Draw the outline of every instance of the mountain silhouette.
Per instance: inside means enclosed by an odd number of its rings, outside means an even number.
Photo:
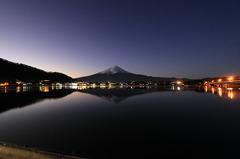
[[[138,74],[130,73],[130,72],[123,69],[118,66],[114,66],[112,67],[111,67],[98,73],[88,76],[76,78],[75,80],[79,81],[94,82],[106,82],[110,81],[115,82],[121,82],[134,81],[138,82],[145,81],[174,81],[178,79],[173,77],[172,78],[160,77],[155,77]]]
[[[62,73],[54,72],[47,72],[37,68],[29,66],[24,64],[11,62],[7,60],[0,58],[0,68],[4,68],[0,70],[0,82],[3,81],[10,81],[15,82],[16,80],[25,81],[36,81],[34,82],[41,80],[49,80],[52,82],[68,82],[72,81],[72,78]]]

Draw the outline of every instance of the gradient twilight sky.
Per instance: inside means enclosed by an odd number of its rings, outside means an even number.
[[[230,75],[240,75],[240,0],[108,0],[0,0],[0,57],[15,62],[27,64],[48,71],[55,71],[64,73],[75,78],[96,73],[114,65],[117,65],[130,72],[161,77],[176,77],[199,78]]]

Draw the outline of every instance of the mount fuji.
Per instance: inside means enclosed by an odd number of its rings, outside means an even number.
[[[127,71],[123,69],[118,66],[114,66],[107,69],[92,75],[83,77],[76,78],[75,80],[79,81],[92,82],[106,82],[110,81],[115,82],[119,82],[136,81],[136,82],[143,81],[171,81],[178,80],[175,78],[155,77],[138,74],[135,74]]]
[[[129,74],[131,73],[117,66],[112,66],[114,67],[111,67],[105,70],[98,73],[99,74],[110,74],[125,73]]]

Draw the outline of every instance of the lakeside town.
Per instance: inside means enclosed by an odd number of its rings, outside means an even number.
[[[7,87],[9,86],[16,87],[23,86],[21,87],[32,86],[50,86],[54,87],[59,88],[63,87],[76,89],[77,87],[82,88],[94,88],[98,87],[103,88],[126,87],[141,87],[139,88],[148,87],[163,87],[182,86],[186,87],[207,86],[213,86],[227,88],[239,88],[240,86],[240,77],[236,77],[230,76],[231,77],[212,78],[195,80],[181,81],[145,81],[136,81],[116,82],[112,81],[104,82],[96,82],[76,81],[63,83],[57,82],[52,82],[51,80],[27,81],[22,81],[16,80],[16,83],[12,82],[6,81],[0,83],[0,87]]]

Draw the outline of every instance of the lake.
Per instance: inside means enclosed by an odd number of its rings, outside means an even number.
[[[41,87],[0,87],[0,141],[52,151],[68,154],[74,154],[81,157],[96,159],[145,158],[176,158],[180,157],[191,158],[240,158],[239,150],[240,148],[240,89],[210,87],[196,88],[193,89],[180,87],[158,88],[115,88],[111,89],[103,88],[88,89],[79,87],[73,88],[61,88],[45,86]]]

